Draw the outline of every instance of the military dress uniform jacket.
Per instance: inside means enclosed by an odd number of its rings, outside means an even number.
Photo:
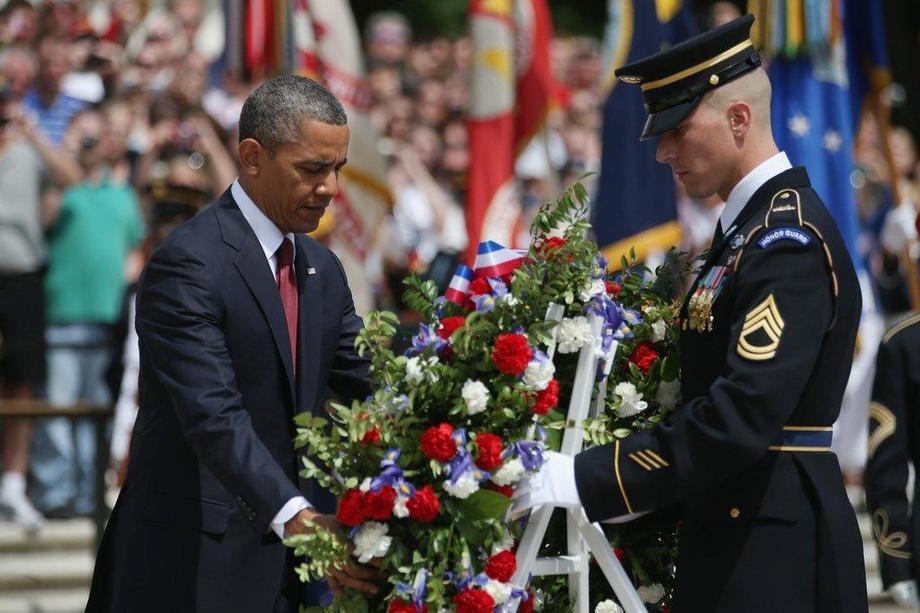
[[[682,503],[683,515],[674,610],[711,613],[716,611],[853,612],[867,610],[862,545],[854,512],[848,501],[836,457],[830,450],[831,427],[838,415],[850,369],[862,302],[853,266],[835,224],[812,187],[804,168],[792,168],[770,179],[757,190],[722,237],[717,236],[682,309],[681,361],[683,405],[658,427],[579,454],[575,461],[577,490],[591,521]]]
[[[910,462],[917,469],[920,465],[920,314],[916,314],[892,327],[883,339],[879,349],[869,420],[868,458],[864,476],[867,504],[872,517],[872,526],[878,549],[884,588],[901,581],[920,579],[913,557],[914,543],[920,539],[920,527],[917,520],[920,516],[920,479],[914,482],[913,504],[909,505],[906,491]]]

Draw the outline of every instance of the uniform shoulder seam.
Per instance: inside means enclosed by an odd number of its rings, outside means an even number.
[[[916,313],[909,316],[890,328],[883,337],[882,342],[887,344],[889,342],[897,335],[915,324],[920,323],[920,313]]]

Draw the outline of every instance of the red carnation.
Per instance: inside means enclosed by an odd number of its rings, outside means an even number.
[[[492,597],[485,591],[478,589],[467,589],[457,594],[453,599],[456,613],[492,613],[495,603]]]
[[[414,603],[400,600],[394,600],[389,603],[388,613],[428,613],[428,609],[426,604],[423,604],[421,610],[417,610]]]
[[[410,518],[421,523],[428,523],[434,520],[440,514],[440,505],[439,500],[434,490],[431,485],[425,485],[422,489],[417,489],[414,495],[410,498],[406,504],[410,514]]]
[[[470,295],[473,296],[491,294],[492,290],[487,278],[481,277],[470,282],[468,289]]]
[[[620,547],[614,547],[614,552],[617,558],[622,562],[625,558],[625,551]]]
[[[566,244],[566,242],[563,238],[556,236],[545,239],[539,247],[539,251],[543,256],[548,256]]]
[[[527,600],[521,603],[518,608],[518,613],[533,613],[534,607],[534,596],[532,591],[528,590],[527,595]]]
[[[380,431],[378,427],[374,426],[364,434],[361,440],[362,443],[370,445],[378,443],[380,441],[381,437]]]
[[[339,501],[339,508],[336,517],[341,523],[350,527],[354,527],[362,523],[365,519],[365,515],[363,501],[363,494],[357,489],[350,489],[343,494]]]
[[[516,569],[516,560],[515,556],[511,551],[503,550],[491,556],[487,561],[484,568],[484,572],[488,577],[497,581],[504,582],[510,581]]]
[[[504,374],[519,376],[525,371],[532,357],[532,351],[525,336],[521,334],[506,333],[498,336],[491,357],[497,368]]]
[[[546,415],[549,411],[557,406],[560,386],[558,380],[552,378],[546,388],[538,393],[534,405],[532,409],[535,414],[542,415]]]
[[[611,281],[606,281],[605,283],[606,291],[611,297],[616,298],[619,294],[622,288],[619,284]]]
[[[487,471],[491,471],[501,465],[502,440],[499,436],[489,433],[479,433],[476,437],[476,443],[478,447],[478,456],[476,462],[477,466]]]
[[[511,498],[514,492],[514,488],[510,485],[506,485],[500,486],[491,482],[488,487],[492,490],[505,496],[508,498]]]
[[[457,445],[451,437],[453,430],[451,424],[443,423],[436,427],[431,427],[424,432],[421,438],[421,447],[422,451],[426,457],[442,462],[446,462],[452,459],[457,453]]]
[[[633,363],[641,370],[643,374],[647,374],[652,366],[659,356],[650,343],[642,343],[637,346],[629,357],[629,362]]]
[[[447,341],[456,330],[464,326],[465,322],[465,316],[449,316],[451,317],[446,317],[441,320],[441,327],[438,329],[437,333],[440,338]]]
[[[366,516],[371,519],[386,521],[392,517],[393,509],[397,495],[395,489],[390,486],[386,486],[375,492],[370,491],[364,494],[363,500],[366,510]]]

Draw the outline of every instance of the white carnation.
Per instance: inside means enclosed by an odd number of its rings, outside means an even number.
[[[491,477],[491,481],[500,486],[510,485],[519,481],[523,476],[525,472],[525,467],[519,458],[514,458],[505,462]]]
[[[596,606],[594,613],[623,613],[623,609],[615,602],[609,599],[601,602]]]
[[[643,411],[647,408],[647,402],[642,399],[643,395],[637,391],[634,385],[628,382],[621,382],[615,387],[614,392],[620,399],[620,405],[617,411],[618,416],[623,417],[631,416]]]
[[[468,416],[480,413],[486,410],[487,405],[489,398],[489,393],[488,389],[482,382],[475,380],[467,380],[463,385],[461,394],[466,404]]]
[[[532,390],[541,391],[545,389],[554,376],[555,368],[552,362],[548,359],[541,362],[536,360],[531,360],[528,364],[523,376],[523,381],[526,386]]]
[[[637,593],[641,600],[646,603],[651,604],[657,603],[664,597],[665,593],[664,587],[658,583],[647,586],[641,586],[637,589]]]
[[[392,541],[392,537],[387,536],[388,530],[388,526],[382,523],[370,521],[361,525],[353,539],[354,545],[353,555],[358,558],[359,562],[366,563],[375,558],[384,556],[387,552]]]
[[[495,604],[499,605],[503,604],[509,600],[512,592],[512,587],[510,584],[498,581],[490,578],[483,588],[494,600]]]
[[[579,292],[579,297],[583,303],[591,300],[594,296],[605,293],[606,289],[606,286],[603,279],[590,279]]]
[[[414,356],[406,362],[406,381],[411,384],[419,384],[426,378],[433,383],[438,380],[438,374],[432,369],[438,360],[434,357],[423,359],[418,356]]]
[[[659,342],[665,339],[667,332],[667,325],[664,320],[659,320],[652,323],[652,330],[653,334],[652,338],[653,342]]]
[[[508,550],[510,551],[514,546],[514,538],[510,531],[506,531],[504,535],[500,541],[493,544],[491,553],[494,555],[502,551]]]
[[[593,336],[589,322],[585,316],[578,316],[573,318],[564,318],[559,324],[557,329],[558,349],[560,353],[573,353],[579,350],[585,343],[593,341]]]
[[[393,513],[397,518],[407,518],[410,514],[407,504],[409,498],[401,495],[396,498],[394,506]]]
[[[656,400],[663,409],[670,410],[675,409],[680,400],[680,380],[676,380],[668,382],[661,381],[656,395]]]
[[[460,476],[454,484],[450,479],[446,480],[443,485],[444,490],[448,492],[450,495],[461,499],[465,499],[473,493],[479,490],[479,482],[473,476],[472,471],[468,471]]]

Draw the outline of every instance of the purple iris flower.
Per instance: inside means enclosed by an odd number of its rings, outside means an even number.
[[[515,455],[520,459],[525,469],[529,471],[534,471],[540,468],[545,461],[543,454],[544,444],[540,441],[530,441],[522,440],[514,443],[503,451],[501,456],[504,461]]]
[[[594,265],[592,271],[592,278],[598,279],[606,277],[608,265],[608,259],[598,252],[595,258]]]
[[[436,331],[427,325],[423,323],[419,325],[419,334],[412,339],[412,355],[418,355],[424,352],[427,348],[432,347],[435,352],[440,352],[446,346],[446,342],[437,335]]]

